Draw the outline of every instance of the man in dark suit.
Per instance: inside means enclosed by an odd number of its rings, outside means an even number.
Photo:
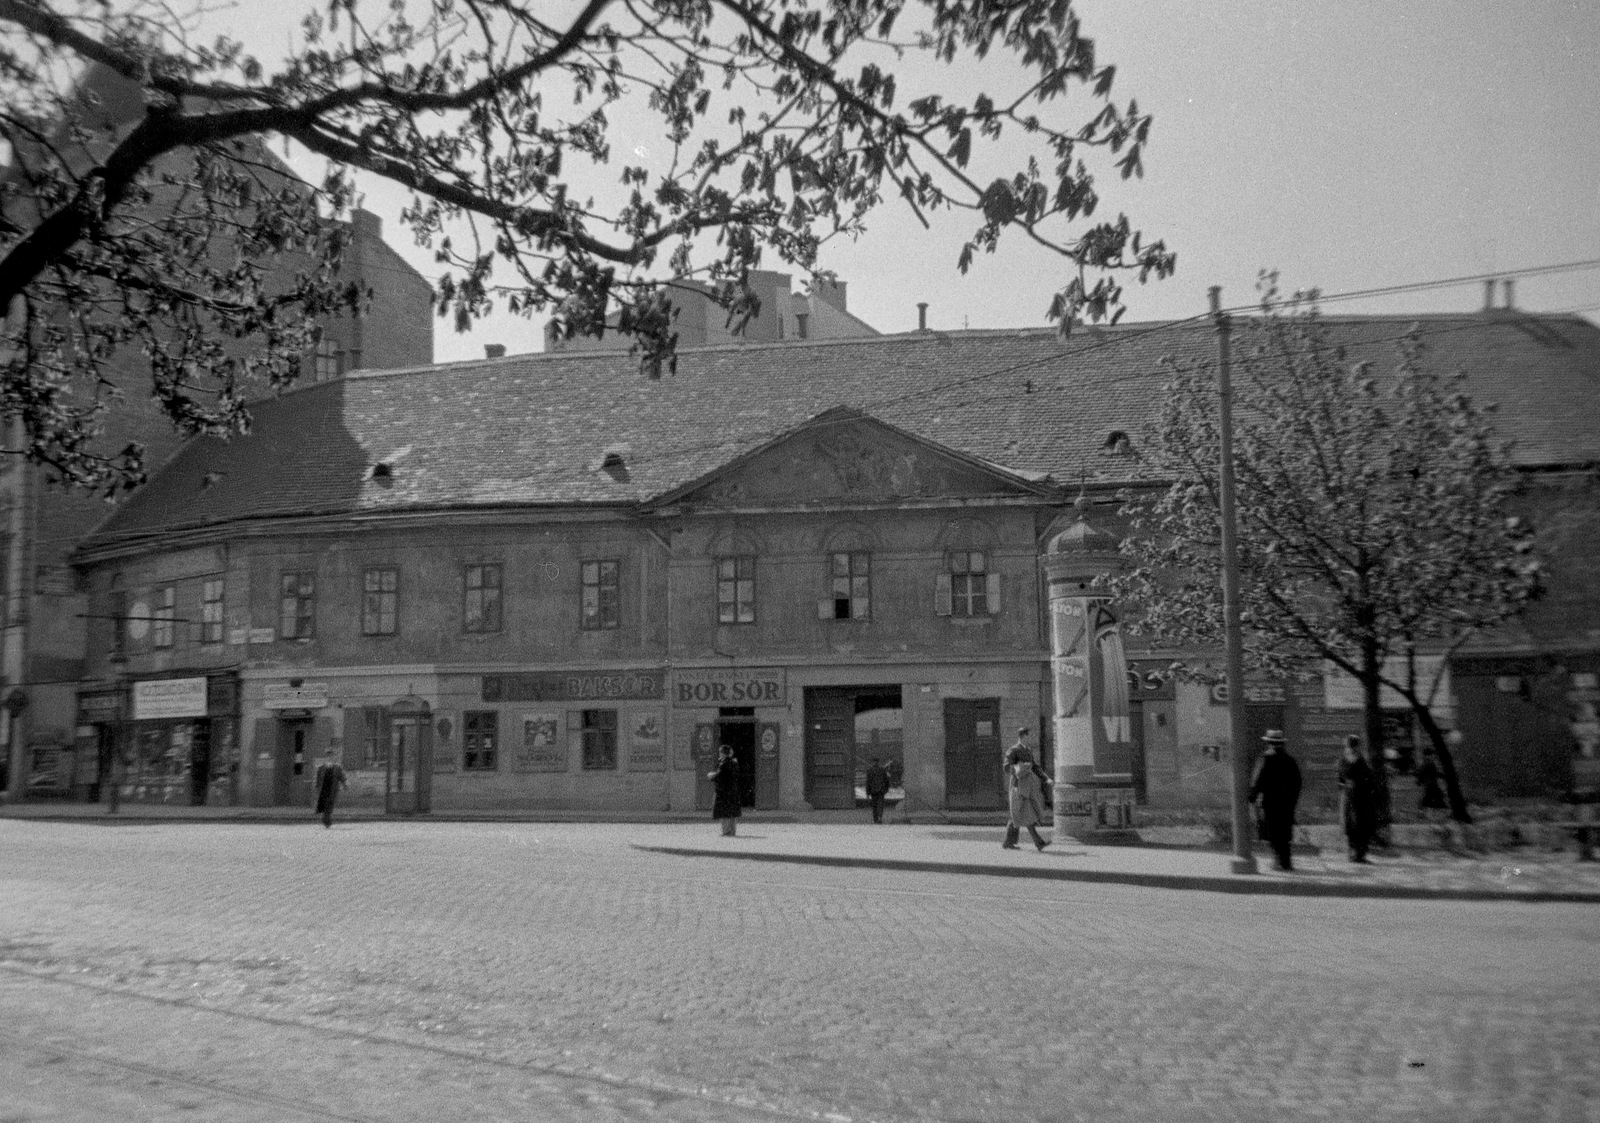
[[[1277,868],[1287,871],[1293,869],[1291,849],[1295,810],[1302,786],[1301,772],[1297,764],[1286,752],[1284,735],[1281,730],[1269,730],[1263,735],[1264,750],[1256,765],[1249,798],[1259,809],[1262,834],[1275,852]]]

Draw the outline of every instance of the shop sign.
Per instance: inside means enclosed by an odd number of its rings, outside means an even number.
[[[91,724],[116,721],[120,713],[120,694],[116,692],[102,692],[98,693],[80,695],[78,701],[78,724]]]
[[[664,696],[664,673],[652,670],[626,670],[602,672],[552,672],[482,676],[481,697],[484,702],[549,702],[659,700]]]
[[[1452,713],[1453,701],[1449,669],[1441,655],[1419,655],[1415,657],[1417,693],[1425,699],[1431,695],[1436,700],[1432,707],[1435,717]],[[1331,709],[1364,709],[1362,685],[1359,680],[1332,663],[1325,661],[1323,671],[1325,707]],[[1408,671],[1404,657],[1390,657],[1382,666],[1382,675],[1391,681],[1405,682]],[[1380,709],[1409,709],[1409,703],[1394,689],[1386,685],[1380,688]]]
[[[783,706],[787,704],[785,671],[781,668],[753,668],[719,667],[703,669],[680,669],[674,672],[673,693],[673,706],[677,708],[703,708],[729,706]]]
[[[270,710],[325,708],[330,703],[327,683],[305,683],[299,686],[287,684],[269,684],[264,689],[263,707]]]
[[[271,627],[259,628],[251,627],[247,632],[247,639],[249,644],[270,644],[275,642],[276,634],[275,629]]]
[[[1175,675],[1171,660],[1129,660],[1128,665],[1128,676],[1130,699],[1138,701],[1175,700]]]
[[[133,721],[205,717],[207,713],[207,681],[205,677],[137,681],[132,684]]]

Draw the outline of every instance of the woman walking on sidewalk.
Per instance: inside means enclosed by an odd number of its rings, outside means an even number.
[[[1364,864],[1368,862],[1367,853],[1377,826],[1378,816],[1377,780],[1373,769],[1361,751],[1359,737],[1347,736],[1337,775],[1341,791],[1341,813],[1349,848],[1349,858],[1352,863]]]
[[[1038,850],[1042,851],[1049,843],[1038,833],[1037,826],[1044,818],[1041,786],[1030,755],[1027,759],[1017,760],[1010,765],[1009,805],[1010,817],[1002,847],[1009,849],[1017,849],[1020,830],[1025,827],[1029,832]]]
[[[739,766],[731,746],[724,744],[720,746],[720,757],[717,769],[707,777],[714,781],[715,797],[712,813],[713,819],[721,822],[723,836],[735,836],[737,821],[741,814],[741,790]]]

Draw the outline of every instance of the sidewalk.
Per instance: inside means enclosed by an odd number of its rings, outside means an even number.
[[[627,827],[609,832],[640,851],[685,857],[1116,884],[1246,894],[1587,903],[1600,904],[1600,862],[1578,862],[1571,851],[1554,852],[1530,846],[1490,853],[1454,854],[1437,850],[1398,850],[1374,856],[1370,866],[1348,864],[1339,848],[1297,850],[1294,873],[1277,872],[1265,852],[1258,854],[1258,874],[1233,875],[1228,851],[1212,847],[1164,845],[1087,845],[1068,839],[1038,853],[1025,838],[1019,851],[1000,849],[1001,827],[985,823],[863,823],[865,813],[755,813],[741,819],[739,836],[725,839],[703,813],[439,812],[413,819],[390,817],[377,808],[339,809],[339,823],[605,823]],[[0,819],[91,823],[108,826],[162,823],[273,823],[310,827],[316,822],[308,809],[126,805],[114,817],[98,805],[33,803],[0,807]]]

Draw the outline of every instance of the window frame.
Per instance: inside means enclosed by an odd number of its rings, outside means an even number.
[[[620,628],[620,586],[621,558],[580,560],[580,628],[585,631],[612,630]],[[611,579],[608,583],[604,578],[609,568]],[[594,592],[591,611],[591,588]],[[594,573],[594,580],[590,581],[591,569]],[[607,613],[608,603],[609,590],[609,618]]]
[[[361,612],[361,635],[371,637],[394,636],[398,631],[398,610],[399,568],[395,566],[375,566],[363,568]],[[373,578],[377,578],[377,588],[373,587]]]
[[[731,626],[757,624],[755,554],[735,555],[719,555],[714,559],[713,572],[716,582],[717,624]],[[748,596],[740,598],[741,586],[748,586]],[[741,614],[748,607],[748,617]],[[731,569],[727,576],[724,569]]]
[[[292,640],[313,639],[316,633],[315,621],[316,575],[313,570],[293,570],[280,573],[279,590],[279,638]],[[289,628],[284,628],[287,621]]]
[[[176,647],[176,585],[166,585],[155,588],[152,599],[151,647],[161,649]]]
[[[385,707],[362,707],[362,770],[387,769],[390,755],[390,737]]]
[[[989,597],[990,555],[988,550],[963,549],[946,551],[946,571],[950,579],[951,600],[951,616],[961,618],[982,618],[991,616]]]
[[[494,634],[503,631],[504,576],[502,563],[474,563],[463,566],[463,586],[462,631],[471,634]],[[475,598],[477,602],[477,618],[474,622],[472,606]],[[474,574],[479,581],[473,585]],[[493,609],[491,622],[489,607]],[[493,573],[492,583],[487,579]]]
[[[469,710],[462,713],[462,771],[489,772],[498,771],[499,723],[499,710]]]
[[[838,621],[871,620],[871,551],[835,551],[830,554],[829,570],[832,611],[831,619]],[[840,572],[842,559],[844,572]],[[845,611],[840,615],[841,605]]]
[[[580,770],[585,771],[620,771],[617,709],[587,709],[569,712],[568,718],[569,728],[578,731],[580,743]]]
[[[221,644],[224,638],[225,594],[225,579],[221,577],[203,578],[202,587],[202,609],[200,627],[200,644]]]

